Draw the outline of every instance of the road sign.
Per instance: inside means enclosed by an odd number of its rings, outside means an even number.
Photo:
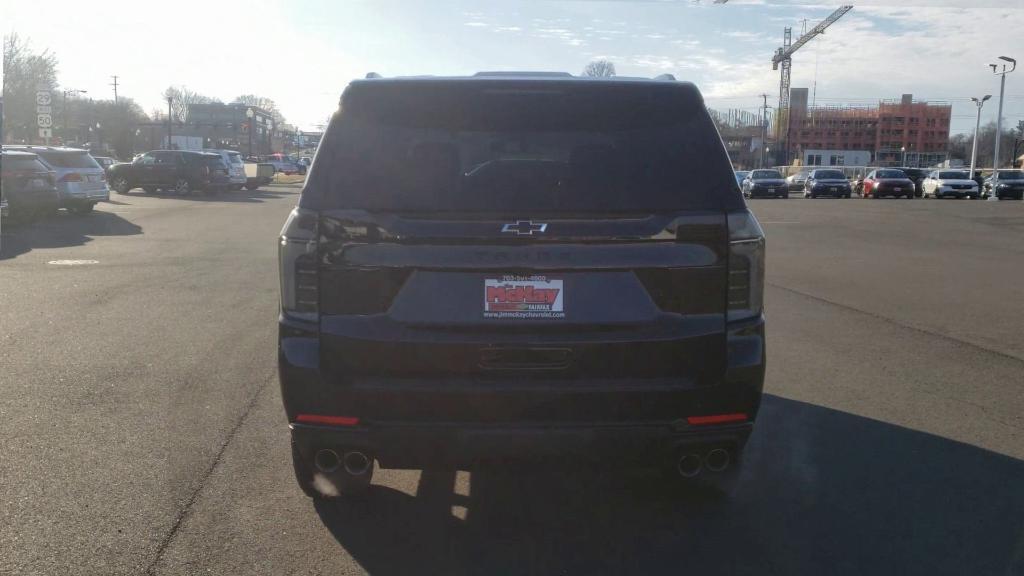
[[[52,114],[52,106],[42,105],[37,105],[36,110],[38,114],[48,114],[46,115]]]
[[[50,114],[37,114],[37,124],[40,128],[44,128],[48,129],[52,127],[52,118]]]
[[[52,103],[52,99],[51,94],[49,90],[38,90],[36,94],[36,104],[39,106],[50,106]]]
[[[52,129],[48,128],[40,128],[39,131],[39,137],[42,138],[51,138],[52,136]]]

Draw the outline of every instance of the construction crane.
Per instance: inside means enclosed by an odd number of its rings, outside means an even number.
[[[773,70],[777,70],[781,67],[781,72],[778,111],[779,126],[777,133],[781,140],[781,124],[784,120],[787,124],[786,145],[787,163],[788,161],[788,131],[789,119],[790,85],[792,61],[792,55],[810,40],[822,33],[831,25],[852,9],[853,5],[843,5],[794,42],[791,43],[792,35],[792,29],[788,27],[784,29],[784,45],[776,50],[772,60]]]

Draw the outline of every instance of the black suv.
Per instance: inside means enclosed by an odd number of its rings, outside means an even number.
[[[3,150],[0,154],[0,193],[7,204],[7,212],[2,216],[10,216],[13,220],[28,221],[57,212],[61,201],[54,172],[41,162],[37,154],[29,152],[13,150]]]
[[[737,187],[728,155],[695,85],[666,79],[586,79],[563,75],[538,76],[482,74],[468,78],[363,79],[349,84],[328,127],[301,196],[280,233],[279,375],[297,479],[308,496],[329,497],[354,493],[368,486],[374,467],[420,468],[439,463],[465,468],[478,459],[555,456],[661,466],[686,479],[727,480],[736,468],[760,406],[765,365],[763,301],[765,237]]]
[[[906,168],[900,167],[899,170],[903,171],[914,184],[915,188],[915,197],[923,197],[923,182],[927,177],[929,170],[921,168]]]
[[[228,168],[218,154],[190,151],[168,150],[150,151],[138,157],[133,162],[112,165],[108,171],[108,179],[115,191],[121,194],[128,193],[131,189],[139,187],[150,193],[163,190],[182,195],[189,195],[194,190],[210,193],[226,190],[230,185]]]

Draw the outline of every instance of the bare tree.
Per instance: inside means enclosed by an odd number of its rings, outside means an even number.
[[[234,98],[233,103],[239,103],[251,106],[257,107],[271,114],[275,124],[282,124],[285,120],[285,118],[278,108],[275,102],[270,98],[249,94],[244,94]]]
[[[607,60],[597,60],[587,64],[583,71],[583,76],[592,77],[612,77],[616,75],[614,64]]]
[[[34,141],[38,136],[35,94],[38,87],[42,86],[56,91],[57,57],[47,50],[37,53],[33,52],[28,41],[23,41],[15,32],[3,37],[3,82],[4,114],[6,119],[5,136],[13,141]]]
[[[191,90],[184,86],[170,86],[164,91],[163,96],[165,100],[169,97],[171,98],[171,111],[174,121],[183,123],[188,121],[188,107],[192,104],[198,104],[221,103],[219,99],[207,96]]]

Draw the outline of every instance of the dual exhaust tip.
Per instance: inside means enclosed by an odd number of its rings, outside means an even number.
[[[362,476],[368,473],[373,465],[373,458],[362,452],[357,450],[345,451],[341,456],[333,449],[326,448],[316,451],[314,458],[314,464],[319,471],[328,474],[333,473],[341,469],[350,476]]]
[[[679,474],[685,478],[692,478],[698,476],[703,469],[716,473],[725,471],[729,466],[731,462],[731,455],[726,449],[720,448],[715,448],[702,455],[696,452],[685,453],[680,455],[676,463],[676,467]]]

